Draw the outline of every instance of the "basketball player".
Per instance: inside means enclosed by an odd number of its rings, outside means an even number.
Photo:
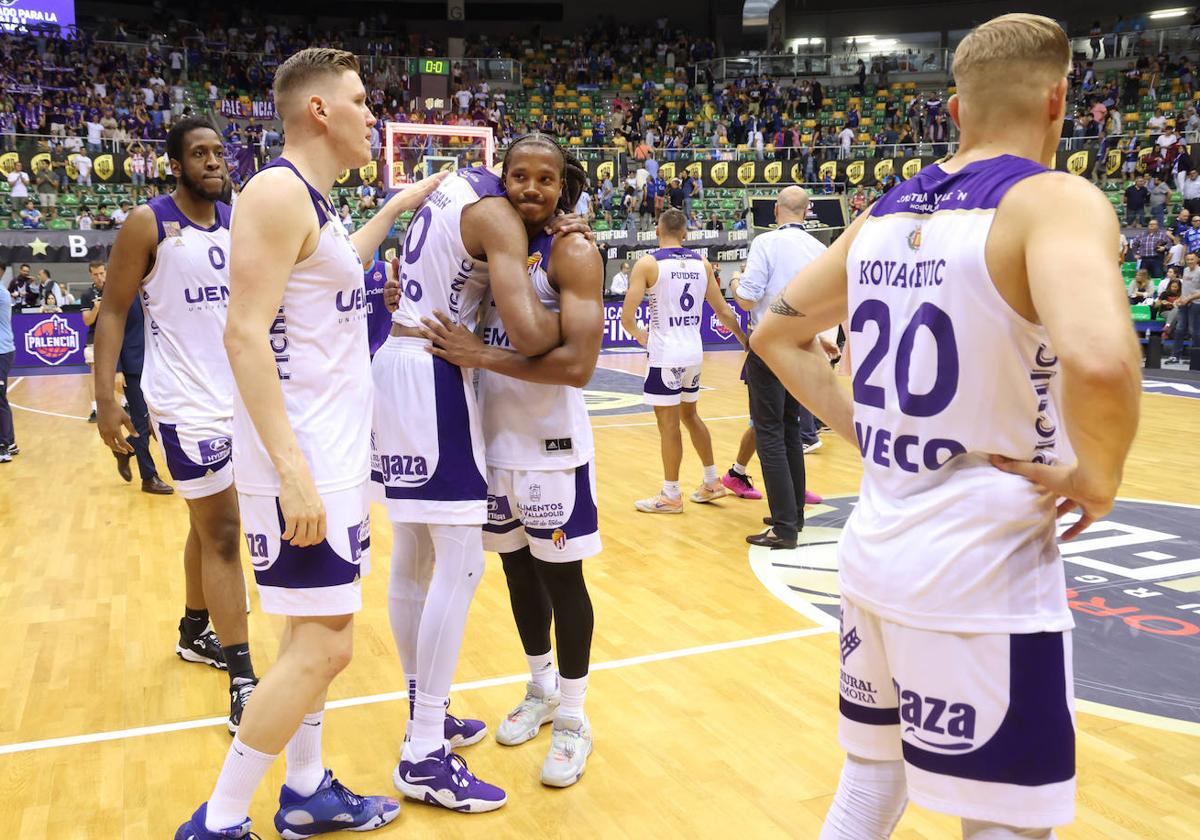
[[[139,297],[147,325],[141,387],[152,425],[163,448],[168,469],[189,509],[189,529],[184,549],[186,597],[176,652],[182,659],[227,669],[230,682],[229,733],[237,732],[245,702],[257,681],[250,656],[245,605],[245,586],[240,561],[239,515],[230,460],[234,385],[222,341],[228,296],[229,206],[219,200],[228,182],[222,139],[206,118],[190,117],[175,123],[167,137],[167,153],[177,185],[172,194],[160,196],[133,210],[115,240],[109,262],[110,269],[96,331],[96,393],[100,437],[115,453],[127,457],[135,451],[122,429],[137,437],[133,421],[114,399],[114,378],[132,302]],[[215,636],[209,628],[210,610]]]
[[[701,301],[706,300],[722,324],[745,346],[746,337],[733,311],[723,296],[710,263],[696,252],[682,246],[688,225],[682,211],[669,209],[661,214],[656,228],[660,247],[635,263],[622,309],[622,326],[648,350],[648,366],[644,387],[644,402],[654,407],[661,443],[664,477],[661,494],[634,502],[637,510],[649,513],[676,514],[684,512],[678,478],[683,453],[680,426],[681,419],[702,462],[704,473],[702,485],[690,495],[691,501],[704,504],[727,494],[715,467],[710,433],[697,412],[703,347],[700,336]],[[636,310],[645,297],[649,298],[650,319],[648,331],[636,323]]]
[[[751,343],[794,395],[864,452],[861,497],[846,527],[839,550],[842,619],[839,741],[849,754],[821,836],[825,840],[866,840],[890,836],[909,798],[924,807],[958,816],[967,839],[1049,838],[1074,816],[1074,747],[1071,618],[1064,594],[1064,570],[1055,539],[1055,517],[1078,507],[1082,516],[1061,535],[1070,540],[1111,509],[1138,418],[1140,358],[1112,248],[1118,237],[1117,218],[1100,192],[1081,177],[1047,170],[1060,136],[1071,55],[1068,39],[1053,19],[1011,13],[974,28],[955,52],[954,74],[959,88],[948,107],[963,137],[958,154],[890,191],[789,285],[755,333]],[[838,385],[814,337],[848,315],[855,370],[852,397]],[[1080,324],[1077,301],[1087,299],[1090,317]]]
[[[373,259],[369,255],[362,263],[364,274],[365,303],[367,312],[368,340],[370,353],[372,357],[385,341],[390,331],[391,323],[391,313],[385,304],[384,296],[386,283],[395,275],[396,262],[390,264],[383,260]]]
[[[505,326],[493,304],[480,317],[483,339],[437,312],[438,321],[424,319],[433,354],[461,367],[480,368],[479,393],[488,468],[488,518],[483,537],[484,549],[501,553],[512,609],[531,671],[525,697],[498,727],[497,741],[511,746],[534,738],[544,723],[553,719],[551,746],[542,768],[542,783],[558,787],[572,786],[581,776],[592,747],[592,733],[584,711],[594,613],[583,575],[582,560],[601,552],[595,497],[594,444],[582,389],[594,370],[603,335],[603,266],[596,249],[583,235],[550,236],[544,229],[557,209],[570,211],[587,181],[587,174],[549,138],[535,133],[514,141],[504,159],[503,178],[508,198],[521,214],[529,239],[529,276],[542,305],[561,314],[562,345],[539,357],[531,359],[509,349]],[[560,667],[556,675],[550,641],[553,618]]]
[[[353,615],[361,606],[361,577],[369,571],[369,504],[366,494],[370,457],[371,390],[362,261],[377,248],[399,213],[415,207],[437,184],[436,178],[399,193],[350,237],[326,198],[339,172],[369,161],[372,118],[354,55],[335,49],[309,47],[280,64],[272,86],[287,136],[283,155],[253,176],[241,191],[231,227],[230,300],[224,340],[236,386],[233,417],[234,467],[243,525],[264,611],[286,616],[279,656],[252,695],[211,796],[177,832],[176,840],[243,837],[249,834],[248,806],[257,787],[279,753],[287,748],[287,773],[274,823],[284,838],[302,838],[342,829],[364,831],[384,826],[398,816],[400,804],[391,798],[354,796],[324,768],[321,756],[323,709],[329,684],[351,659]]]
[[[393,551],[389,598],[393,633],[411,694],[410,721],[393,782],[406,796],[468,814],[494,810],[506,804],[504,791],[475,777],[450,747],[478,742],[487,732],[481,721],[461,721],[445,713],[469,607],[484,568],[481,528],[487,517],[487,486],[484,476],[483,441],[472,383],[466,371],[426,352],[420,321],[441,310],[452,321],[473,329],[484,294],[489,290],[513,347],[522,355],[539,356],[562,343],[558,315],[541,304],[526,273],[528,240],[521,217],[509,202],[500,178],[484,168],[460,168],[425,203],[409,225],[402,252],[399,281],[402,293],[390,336],[371,364],[376,391],[373,433],[372,474],[374,497],[386,506],[393,528]],[[414,405],[432,412],[427,422],[413,421]]]

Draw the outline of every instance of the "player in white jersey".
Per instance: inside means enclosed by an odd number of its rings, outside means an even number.
[[[633,268],[622,310],[622,326],[648,349],[648,364],[644,387],[644,402],[653,406],[660,436],[664,475],[662,490],[659,495],[634,502],[641,512],[675,514],[683,512],[679,475],[683,452],[680,422],[686,427],[692,443],[702,461],[704,476],[700,487],[689,496],[692,501],[704,504],[727,494],[717,474],[709,431],[697,412],[703,347],[700,336],[703,302],[707,301],[719,320],[744,346],[747,339],[733,311],[723,296],[710,263],[693,250],[683,247],[687,220],[681,211],[670,209],[661,214],[657,227],[660,248],[641,258]],[[636,315],[643,298],[649,298],[649,329],[637,325]]]
[[[188,503],[190,525],[184,551],[186,598],[176,653],[186,661],[206,663],[229,671],[231,707],[228,729],[236,733],[244,705],[256,681],[250,657],[245,606],[245,584],[240,563],[239,513],[230,464],[234,383],[222,341],[228,298],[229,207],[220,200],[229,187],[220,134],[206,118],[187,118],[173,126],[167,138],[167,152],[177,189],[134,210],[114,240],[105,292],[108,305],[100,311],[96,333],[98,428],[103,441],[117,454],[133,452],[121,427],[136,435],[130,417],[113,398],[113,383],[131,301],[139,296],[145,316],[146,350],[141,384],[154,428],[179,493]],[[208,629],[210,611],[216,637]]]
[[[1077,507],[1082,515],[1061,534],[1069,540],[1111,509],[1137,422],[1140,360],[1112,247],[1118,238],[1117,220],[1102,194],[1081,177],[1047,170],[1060,136],[1071,53],[1067,37],[1052,19],[1025,14],[1000,16],[974,29],[956,50],[954,73],[959,90],[948,105],[963,137],[957,155],[892,189],[789,285],[752,337],[752,345],[796,396],[863,452],[864,473],[859,500],[845,530],[839,552],[842,617],[839,739],[848,754],[822,836],[823,840],[859,840],[889,836],[909,797],[922,806],[961,817],[966,838],[1048,838],[1074,815],[1074,743],[1071,626],[1054,520]],[[814,337],[847,318],[854,364],[853,397],[839,387]],[[1076,302],[1088,300],[1088,319],[1080,324]]]
[[[561,343],[558,315],[542,306],[526,274],[527,239],[521,217],[508,201],[498,175],[475,167],[458,170],[427,200],[410,222],[400,257],[400,300],[390,336],[371,363],[376,392],[372,438],[372,486],[376,499],[385,505],[394,530],[390,603],[393,633],[410,692],[410,720],[393,781],[406,796],[468,814],[494,810],[507,802],[504,791],[475,777],[451,748],[478,742],[487,732],[481,721],[460,721],[445,712],[470,604],[485,567],[481,531],[488,514],[482,432],[469,372],[427,353],[420,322],[440,310],[452,321],[473,329],[484,294],[488,293],[507,325],[510,343],[522,354],[540,355]],[[414,421],[414,405],[428,414]]]
[[[399,193],[351,236],[343,229],[326,197],[340,171],[369,162],[372,118],[354,55],[326,47],[298,51],[277,68],[273,94],[287,133],[283,156],[256,174],[242,190],[231,225],[230,298],[224,341],[235,381],[233,462],[245,535],[264,611],[286,616],[279,656],[252,695],[211,796],[176,833],[176,840],[244,837],[250,832],[249,805],[256,788],[281,751],[287,751],[287,773],[274,823],[284,838],[302,838],[344,829],[363,831],[386,825],[399,815],[399,803],[390,798],[354,796],[325,769],[320,755],[324,702],[330,683],[351,659],[353,615],[361,606],[361,577],[369,571],[369,504],[365,490],[369,472],[371,388],[362,261],[377,248],[401,211],[415,208],[436,185],[436,178]]]
[[[592,747],[591,729],[583,710],[589,667],[593,612],[581,561],[601,551],[595,496],[594,442],[582,390],[594,370],[603,335],[602,264],[595,246],[581,235],[552,237],[543,230],[556,209],[572,209],[588,175],[548,137],[528,134],[510,146],[504,161],[504,185],[509,199],[521,213],[530,240],[528,266],[532,286],[545,308],[560,313],[563,344],[534,359],[512,351],[498,308],[490,304],[480,316],[481,338],[448,318],[425,322],[435,355],[463,367],[480,368],[479,393],[488,470],[488,521],[484,528],[484,548],[500,553],[507,579],[512,610],[532,674],[524,698],[499,726],[496,740],[510,746],[533,739],[543,724],[553,719],[551,745],[540,776],[546,785],[566,787],[580,779]],[[549,636],[553,618],[559,667],[556,675]]]

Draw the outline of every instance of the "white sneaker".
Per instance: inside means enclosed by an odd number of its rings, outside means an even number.
[[[803,450],[804,454],[810,454],[820,449],[823,445],[823,441],[819,438],[813,442],[803,446]]]
[[[535,683],[529,682],[523,699],[498,726],[496,732],[496,740],[501,744],[511,746],[519,745],[534,738],[546,722],[552,721],[560,703],[560,695],[558,691],[548,693]]]
[[[589,722],[586,717],[582,720],[564,719],[554,721],[551,747],[542,769],[541,780],[544,785],[559,787],[568,787],[577,782],[584,772],[587,759],[593,749],[593,740]]]

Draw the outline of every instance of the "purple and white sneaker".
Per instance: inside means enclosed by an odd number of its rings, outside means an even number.
[[[343,830],[356,831],[368,831],[385,826],[397,818],[400,812],[400,802],[389,797],[356,795],[346,788],[327,769],[320,786],[310,797],[302,797],[285,785],[281,787],[279,799],[280,807],[274,818],[275,828],[285,840],[301,840],[320,834]]]
[[[411,749],[411,743],[406,743],[403,748],[402,757],[393,774],[395,788],[408,798],[442,806],[450,810],[466,813],[481,813],[495,810],[506,804],[507,798],[504,791],[475,777],[460,756],[451,752],[446,744],[427,757],[417,760]]]
[[[251,820],[247,818],[237,826],[215,831],[208,830],[205,826],[207,806],[207,801],[201,805],[189,820],[179,827],[174,836],[174,840],[226,840],[230,838],[258,838],[251,831]]]
[[[444,739],[449,742],[451,749],[473,745],[486,737],[488,730],[485,723],[481,720],[469,719],[459,719],[447,711],[444,723]],[[406,724],[405,741],[411,740],[412,720],[412,707],[410,703],[410,717]]]

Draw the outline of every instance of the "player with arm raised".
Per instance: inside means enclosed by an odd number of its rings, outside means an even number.
[[[1073,820],[1075,783],[1071,617],[1064,593],[1064,571],[1056,540],[1056,517],[1078,507],[1082,516],[1062,534],[1068,540],[1111,509],[1138,420],[1140,359],[1112,246],[1118,239],[1118,220],[1100,192],[1081,177],[1048,170],[1061,130],[1070,61],[1069,40],[1053,19],[1017,13],[993,19],[971,31],[955,53],[957,90],[948,107],[963,136],[958,154],[890,191],[790,284],[753,335],[752,344],[793,394],[863,452],[861,494],[838,547],[843,621],[839,740],[848,753],[822,840],[888,837],[907,800],[962,818],[964,838],[1051,838],[1053,827]],[[814,338],[847,317],[855,367],[851,396],[840,388]],[[1075,316],[1082,299],[1090,303],[1086,324]]]

